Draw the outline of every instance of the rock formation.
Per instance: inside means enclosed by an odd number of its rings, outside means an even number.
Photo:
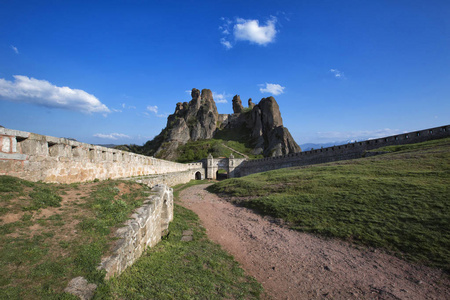
[[[248,107],[251,109],[253,109],[255,105],[252,101],[252,98],[249,98],[248,103]]]
[[[189,141],[195,141],[203,139],[211,139],[223,129],[232,131],[237,130],[247,132],[249,144],[253,147],[253,154],[262,154],[266,157],[293,153],[302,151],[283,124],[278,104],[273,97],[264,98],[257,104],[253,104],[251,97],[248,101],[249,110],[245,110],[239,95],[234,96],[232,102],[234,114],[228,115],[219,115],[211,91],[207,89],[200,90],[193,88],[191,94],[192,100],[188,102],[177,103],[174,113],[168,117],[166,128],[153,140],[146,143],[142,148],[151,150],[141,153],[171,160],[177,159],[177,148]]]
[[[186,102],[182,103],[180,102],[176,104],[176,108],[174,114],[170,115],[168,118],[166,127],[157,138],[162,136],[162,140],[154,155],[170,160],[176,158],[176,149],[181,145],[185,144],[189,141],[195,141],[201,139],[211,139],[216,129],[218,117],[217,109],[213,99],[212,92],[208,89],[203,89],[201,94],[199,90],[194,88],[191,93],[192,100],[188,103]]]
[[[255,106],[249,98],[249,104],[253,104],[253,107],[248,116],[243,117],[239,116],[232,122],[228,124],[229,128],[238,128],[244,126],[251,131],[251,138],[253,142],[253,154],[262,154],[266,157],[282,155],[301,151],[301,149],[292,137],[287,128],[284,128],[279,107],[276,101],[272,96],[267,98],[264,98]]]
[[[241,100],[239,95],[235,95],[232,100],[233,110],[234,113],[241,113],[243,109],[242,101]]]

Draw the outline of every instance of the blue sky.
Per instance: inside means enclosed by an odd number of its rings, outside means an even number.
[[[167,115],[173,113],[176,103],[190,100],[189,90],[208,88],[214,92],[219,113],[232,113],[232,95],[239,94],[244,103],[251,97],[256,104],[261,98],[273,95],[279,104],[284,123],[299,144],[328,142],[377,137],[443,125],[450,124],[450,1],[360,1],[334,0],[284,1],[24,1],[2,0],[0,4],[0,126],[59,137],[70,137],[86,143],[142,144],[156,135],[165,127]]]

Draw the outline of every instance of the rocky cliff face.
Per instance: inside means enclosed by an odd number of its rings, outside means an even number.
[[[279,106],[273,97],[263,98],[258,104],[254,104],[250,98],[248,102],[249,108],[244,108],[238,94],[233,99],[233,115],[219,115],[211,91],[204,88],[201,93],[198,89],[193,89],[191,93],[192,101],[176,104],[175,113],[168,117],[166,128],[152,141],[143,146],[155,149],[148,153],[165,159],[174,160],[177,156],[177,148],[191,141],[214,138],[220,129],[231,130],[245,130],[248,134],[248,138],[253,148],[253,154],[262,154],[266,157],[300,152],[301,150],[288,131],[283,125]]]
[[[176,149],[181,145],[185,144],[189,141],[195,141],[201,139],[211,139],[216,129],[218,117],[217,109],[213,99],[212,92],[208,89],[203,89],[201,93],[198,89],[192,89],[191,95],[192,99],[191,102],[177,103],[174,114],[170,115],[168,118],[166,127],[160,135],[163,135],[162,141],[155,153],[156,156],[171,160],[176,158]]]
[[[300,152],[301,149],[292,137],[288,129],[283,126],[283,124],[279,107],[276,101],[272,96],[267,98],[263,98],[257,105],[253,104],[251,99],[248,101],[251,111],[244,114],[239,114],[228,124],[226,128],[238,128],[244,126],[251,131],[251,137],[254,149],[252,154],[262,154],[266,157],[283,155],[291,153]]]

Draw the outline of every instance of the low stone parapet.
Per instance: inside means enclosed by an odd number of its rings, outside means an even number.
[[[122,227],[117,230],[115,235],[118,239],[116,242],[111,256],[104,257],[98,268],[106,271],[106,279],[119,275],[129,266],[131,266],[142,254],[147,247],[151,247],[157,244],[168,231],[169,222],[173,220],[173,190],[165,185],[156,185],[152,190],[152,194],[144,201],[144,205],[137,209],[128,221]]]
[[[125,180],[131,180],[148,185],[148,186],[152,187],[158,184],[162,184],[170,186],[174,186],[180,184],[186,183],[194,179],[198,180],[205,179],[205,168],[199,168],[180,172],[175,172],[157,175],[153,175],[141,176],[130,178],[125,178]]]

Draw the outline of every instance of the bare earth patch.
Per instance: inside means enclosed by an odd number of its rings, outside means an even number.
[[[258,215],[246,208],[236,206],[204,190],[209,185],[196,185],[181,191],[180,196],[183,206],[192,210],[200,217],[210,239],[220,244],[239,261],[245,270],[262,284],[269,295],[276,299],[315,299],[319,298],[342,299],[450,299],[450,278],[439,270],[412,264],[378,250],[355,246],[343,241],[334,239],[326,239],[284,228],[272,219]]]

